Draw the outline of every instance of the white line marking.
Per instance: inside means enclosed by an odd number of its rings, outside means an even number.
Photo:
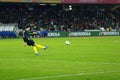
[[[72,74],[66,74],[62,75],[50,76],[45,76],[32,78],[19,79],[17,80],[33,80],[42,79],[55,78],[68,77],[73,76],[77,76],[88,75],[99,74],[112,73],[120,73],[120,71],[105,71],[101,72],[92,72],[84,73]]]
[[[33,61],[37,62],[35,61],[46,62],[62,62],[63,63],[68,62],[72,63],[71,62],[75,63],[84,64],[115,64],[120,65],[120,63],[116,62],[87,62],[73,61],[69,61],[65,60],[67,61],[63,60],[47,60],[33,59],[0,59],[0,61],[25,61],[29,62]]]

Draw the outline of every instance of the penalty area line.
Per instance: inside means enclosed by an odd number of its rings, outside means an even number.
[[[88,72],[84,73],[73,74],[69,74],[60,75],[50,76],[44,76],[31,78],[17,79],[20,80],[32,80],[43,79],[56,78],[67,77],[76,76],[89,75],[99,74],[112,73],[120,73],[120,71],[102,71],[100,72],[90,72],[86,73]]]
[[[63,63],[64,62],[65,63],[70,62],[82,64],[113,64],[120,65],[120,63],[116,62],[84,62],[76,61],[72,61],[58,60],[47,60],[33,59],[0,59],[0,61],[15,61],[20,62],[24,61],[25,62],[29,62],[34,61],[32,62],[36,61],[34,62],[38,61],[45,62],[58,62]]]

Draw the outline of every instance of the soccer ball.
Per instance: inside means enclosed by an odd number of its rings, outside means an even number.
[[[70,41],[65,41],[66,45],[70,45]]]

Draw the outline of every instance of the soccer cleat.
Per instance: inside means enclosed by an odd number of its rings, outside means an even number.
[[[45,46],[44,50],[46,50],[48,47],[49,46]]]
[[[37,53],[35,53],[35,55],[40,55]]]

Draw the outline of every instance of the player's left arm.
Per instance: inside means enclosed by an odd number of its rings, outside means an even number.
[[[24,47],[28,45],[26,44],[28,43],[24,42]]]

